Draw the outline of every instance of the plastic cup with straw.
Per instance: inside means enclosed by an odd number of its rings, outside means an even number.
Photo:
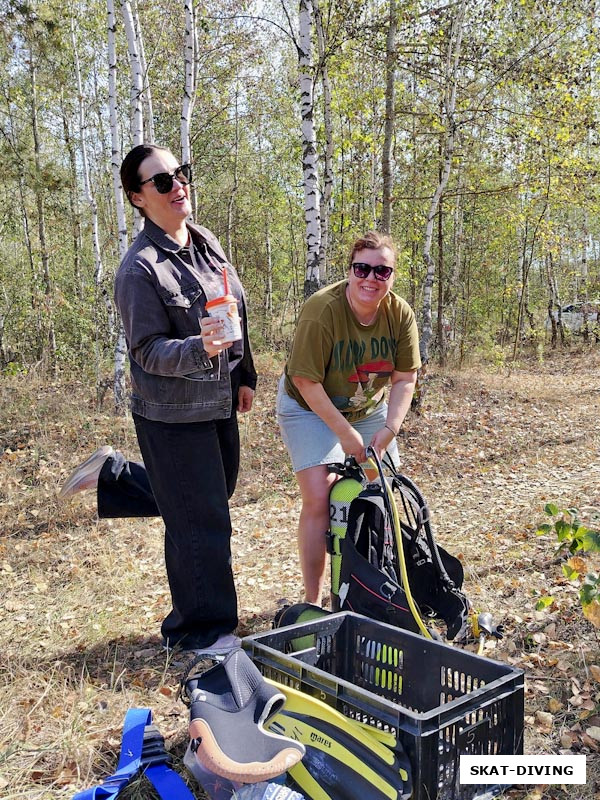
[[[222,269],[224,289],[224,294],[206,303],[206,310],[211,317],[222,321],[224,329],[224,342],[228,343],[242,339],[241,324],[236,299],[230,292],[229,287],[227,269],[225,264]]]

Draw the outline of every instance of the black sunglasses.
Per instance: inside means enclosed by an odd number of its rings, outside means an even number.
[[[140,187],[149,182],[153,182],[158,193],[165,194],[171,191],[173,187],[173,179],[176,178],[183,186],[192,182],[192,167],[189,163],[178,166],[172,173],[164,172],[157,173],[149,178],[139,183]]]
[[[368,277],[373,270],[376,279],[380,281],[384,281],[390,278],[394,271],[394,268],[389,266],[383,265],[372,266],[368,264],[359,262],[352,263],[352,267],[354,274],[357,278],[364,279]]]

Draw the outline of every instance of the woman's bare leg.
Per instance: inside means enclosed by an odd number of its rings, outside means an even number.
[[[327,563],[326,534],[329,527],[329,496],[330,488],[337,478],[335,474],[329,473],[326,466],[319,465],[296,472],[296,476],[300,489],[302,501],[298,531],[298,547],[305,592],[305,601],[321,606]]]

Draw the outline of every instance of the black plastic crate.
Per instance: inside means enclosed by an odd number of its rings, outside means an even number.
[[[413,770],[413,800],[482,800],[496,796],[507,789],[509,785],[459,785],[459,755],[520,755],[523,751],[524,707],[524,672],[503,664],[352,613],[345,612],[328,615],[316,620],[246,637],[242,643],[264,676],[318,697],[348,717],[393,732],[405,748]]]

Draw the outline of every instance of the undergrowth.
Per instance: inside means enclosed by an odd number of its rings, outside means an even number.
[[[93,492],[61,505],[55,496],[69,471],[101,444],[109,443],[134,458],[139,454],[131,419],[113,416],[108,395],[102,408],[96,408],[94,388],[78,380],[43,382],[34,376],[5,376],[0,388],[0,587],[3,597],[0,618],[0,794],[5,800],[65,798],[99,781],[116,767],[125,712],[132,706],[149,707],[180,772],[187,739],[187,710],[176,696],[183,664],[161,650],[159,624],[170,607],[163,561],[163,531],[160,519],[97,520]],[[506,628],[504,640],[487,643],[485,654],[525,669],[527,677],[525,747],[528,753],[588,753],[588,787],[513,789],[510,798],[591,800],[599,789],[598,744],[588,731],[600,726],[600,658],[596,631],[577,609],[577,590],[556,564],[552,541],[534,535],[547,502],[583,509],[600,507],[597,356],[584,354],[511,368],[430,372],[420,414],[410,414],[399,436],[403,470],[415,481],[429,501],[439,542],[463,560],[466,572],[465,589],[477,610],[491,609]],[[259,359],[261,376],[254,411],[241,420],[242,470],[232,505],[234,567],[240,602],[240,634],[266,630],[280,605],[303,599],[294,538],[299,507],[297,487],[273,415],[279,360]],[[152,789],[142,780],[127,789],[126,800],[152,798]],[[579,395],[565,390],[576,370]],[[554,599],[537,611],[536,601],[543,592]],[[197,797],[203,796],[191,777],[185,776]]]

